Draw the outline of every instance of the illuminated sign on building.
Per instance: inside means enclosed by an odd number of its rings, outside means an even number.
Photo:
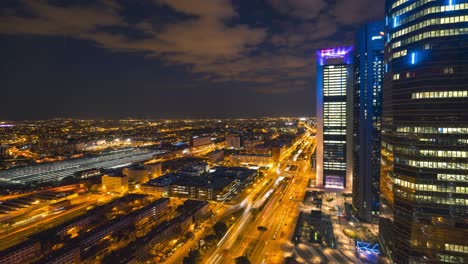
[[[357,251],[360,255],[362,257],[372,261],[373,260],[377,260],[379,255],[380,255],[379,244],[375,244],[359,241],[356,242],[356,247]]]

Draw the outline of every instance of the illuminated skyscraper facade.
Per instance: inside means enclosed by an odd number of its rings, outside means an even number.
[[[381,247],[391,259],[393,263],[468,263],[468,0],[386,0],[386,17],[385,72],[383,94],[381,193],[380,231]]]
[[[357,211],[359,218],[369,222],[373,219],[377,219],[379,208],[380,161],[381,135],[382,90],[384,57],[384,21],[380,21],[366,24],[359,29],[356,38],[353,66],[354,70],[353,87],[353,183],[352,191],[353,197],[353,206]]]
[[[353,98],[349,97],[352,80],[352,47],[341,47],[337,48],[322,49],[317,51],[317,111],[317,163],[316,167],[317,171],[316,184],[317,187],[334,188],[342,189],[351,187],[352,178],[352,162],[350,162],[351,154],[351,145],[349,144],[352,139],[351,131],[349,129],[352,125],[350,116],[351,105],[349,101]]]

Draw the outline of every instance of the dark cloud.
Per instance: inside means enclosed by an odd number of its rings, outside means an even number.
[[[327,45],[337,44],[337,31],[345,37],[350,34],[342,31],[342,25],[355,25],[381,16],[383,11],[383,0],[339,0],[335,1],[315,0],[270,0],[266,2],[277,12],[293,20],[274,24],[276,28],[261,27],[231,22],[244,15],[237,12],[235,1],[225,0],[159,0],[147,1],[153,8],[164,7],[182,15],[183,19],[161,24],[155,24],[154,20],[147,17],[136,23],[128,23],[122,14],[123,8],[118,1],[100,0],[84,5],[57,6],[42,0],[21,1],[23,8],[31,14],[27,16],[19,15],[13,12],[4,12],[0,17],[0,34],[58,36],[66,34],[71,37],[91,41],[101,47],[118,52],[140,52],[149,58],[155,57],[171,65],[186,65],[191,72],[199,75],[201,79],[216,83],[233,81],[244,83],[246,88],[261,93],[293,93],[306,89],[311,89],[315,66],[313,61],[314,49]],[[128,32],[138,32],[142,37],[137,38],[129,37]],[[122,29],[113,31],[107,28]]]
[[[343,24],[352,25],[358,25],[362,23],[377,19],[383,19],[384,11],[384,1],[380,0],[341,0],[337,0],[335,7],[332,11],[338,22]]]
[[[269,2],[273,8],[275,8],[279,12],[286,15],[302,19],[315,19],[320,15],[327,5],[327,0],[287,0],[289,1],[281,0],[269,0]]]

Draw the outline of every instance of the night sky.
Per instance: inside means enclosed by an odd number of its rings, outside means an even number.
[[[216,118],[282,116],[313,116],[315,112],[315,49],[335,45],[352,44],[356,28],[363,23],[383,18],[383,0],[134,0],[87,0],[23,1],[1,0],[0,5],[0,119],[11,120],[65,117],[93,119],[142,118]]]

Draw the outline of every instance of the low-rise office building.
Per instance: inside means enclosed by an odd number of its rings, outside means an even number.
[[[246,154],[234,154],[229,157],[230,162],[236,165],[245,166],[256,166],[260,167],[265,166],[271,166],[275,162],[274,161],[273,157],[269,154],[250,154],[244,153]]]
[[[134,167],[125,168],[122,170],[122,174],[127,177],[128,177],[128,182],[133,183],[143,183],[148,181],[150,172],[144,167],[142,166],[132,166]]]
[[[128,177],[126,176],[122,176],[118,175],[118,176],[109,175],[105,175],[103,176],[102,177],[102,189],[104,192],[117,193],[126,193],[128,190]]]
[[[231,135],[226,135],[226,141],[225,139],[226,144],[226,148],[231,149],[237,149],[241,148],[241,139],[239,135],[233,134],[229,134]]]
[[[208,145],[212,143],[211,137],[209,136],[193,136],[191,140],[191,146],[194,147],[198,147]]]
[[[170,173],[150,181],[146,184],[142,185],[141,189],[146,193],[158,196],[168,196],[192,199],[207,200],[222,202],[229,200],[232,196],[241,191],[248,185],[252,184],[258,174],[257,171],[239,167],[216,167],[208,173],[200,176],[193,176],[183,172]]]

